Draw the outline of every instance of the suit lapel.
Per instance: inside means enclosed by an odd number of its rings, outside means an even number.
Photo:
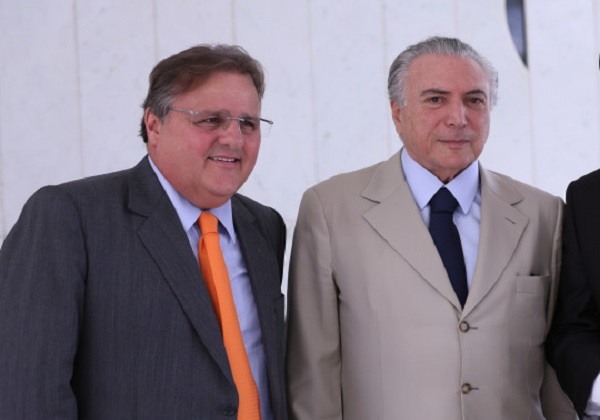
[[[368,186],[363,192],[363,197],[379,203],[365,213],[364,217],[367,221],[406,261],[422,278],[460,310],[461,306],[449,280],[447,273],[427,228],[423,222],[418,208],[403,175],[398,153],[377,168]]]
[[[235,228],[247,269],[257,310],[266,357],[268,375],[270,385],[279,384],[279,373],[274,370],[274,366],[282,366],[281,356],[278,351],[278,341],[283,338],[273,333],[281,328],[277,323],[275,302],[281,297],[279,273],[278,269],[279,265],[275,252],[267,242],[264,236],[259,229],[258,223],[255,217],[245,205],[241,203],[236,195],[232,199],[233,217]],[[277,395],[275,392],[280,389],[281,384],[270,387],[274,402]]]
[[[195,330],[209,352],[226,376],[233,382],[218,323],[198,266],[178,216],[168,197],[145,158],[136,168],[130,181],[129,196],[129,209],[147,218],[138,231],[138,236],[156,263]]]
[[[508,264],[516,249],[519,241],[529,221],[528,217],[513,207],[524,198],[497,175],[480,167],[482,203],[480,229],[480,239],[476,265],[473,280],[467,301],[463,312],[465,316],[477,306],[493,287],[500,278],[503,271]]]

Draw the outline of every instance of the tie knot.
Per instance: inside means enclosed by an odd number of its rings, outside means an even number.
[[[211,233],[218,233],[218,218],[211,213],[207,211],[203,211],[200,216],[199,223],[202,236],[203,235]]]
[[[450,191],[446,188],[442,187],[434,194],[429,203],[431,212],[438,212],[453,213],[459,204]]]

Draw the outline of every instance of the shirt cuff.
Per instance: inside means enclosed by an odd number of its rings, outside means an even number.
[[[593,384],[592,391],[586,409],[586,414],[592,416],[600,416],[600,375],[598,375],[595,380]]]

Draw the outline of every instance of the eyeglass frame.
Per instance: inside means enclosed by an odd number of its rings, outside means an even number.
[[[237,121],[240,134],[245,135],[250,135],[243,133],[241,123],[252,119],[258,121],[258,130],[250,134],[258,133],[267,136],[274,123],[273,121],[260,117],[246,116],[248,117],[235,117],[231,115],[223,115],[223,113],[214,112],[213,116],[218,116],[224,119],[223,123],[218,127],[213,130],[218,128],[224,131],[228,129],[232,121]],[[211,115],[209,111],[197,111],[189,109],[170,106],[166,109],[173,111],[184,113],[189,115],[191,124],[196,125],[192,120],[193,117],[201,115],[203,112],[207,112]],[[265,134],[260,128],[260,122],[264,122],[268,125],[268,129]],[[206,131],[214,131],[210,129]]]

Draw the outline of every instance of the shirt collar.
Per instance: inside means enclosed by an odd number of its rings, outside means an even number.
[[[176,211],[185,231],[188,232],[190,228],[195,227],[202,210],[198,208],[177,191],[162,174],[155,165],[149,155],[148,159],[151,167],[169,198]],[[237,242],[233,226],[232,209],[231,201],[230,199],[220,207],[210,209],[210,212],[218,218],[220,223],[233,243]]]
[[[472,163],[451,181],[447,184],[442,183],[438,178],[410,157],[404,147],[401,152],[401,160],[403,172],[412,194],[421,211],[427,206],[432,197],[441,187],[445,185],[458,202],[462,213],[467,214],[479,191],[479,165],[477,160]]]

